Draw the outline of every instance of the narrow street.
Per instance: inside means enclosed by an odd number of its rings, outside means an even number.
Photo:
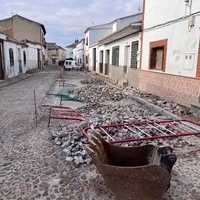
[[[77,168],[72,163],[66,161],[66,156],[61,147],[52,140],[52,134],[70,134],[66,121],[56,123],[54,119],[50,128],[47,126],[48,122],[48,108],[42,108],[41,104],[52,104],[59,105],[59,98],[52,95],[46,95],[48,92],[52,93],[59,90],[57,79],[60,73],[59,68],[48,68],[43,71],[33,74],[22,80],[0,88],[0,167],[0,200],[35,200],[39,199],[44,200],[114,200],[115,198],[105,184],[100,174],[96,171],[96,167],[92,164],[83,164]],[[198,191],[199,183],[199,150],[200,144],[199,139],[192,136],[185,139],[178,139],[171,143],[179,159],[172,170],[171,188],[166,193],[164,200],[199,200],[199,195]],[[100,117],[107,112],[113,113],[112,108],[116,112],[119,107],[121,110],[121,116],[124,108],[127,116],[127,110],[131,108],[138,118],[145,115],[147,119],[159,117],[155,112],[151,113],[144,109],[143,111],[140,104],[135,102],[131,102],[126,99],[120,105],[118,100],[114,101],[106,102],[98,107],[94,103],[88,102],[88,106],[81,108],[90,119]],[[79,71],[66,71],[67,82],[81,87],[80,81],[91,76],[85,72]],[[103,95],[99,93],[100,97],[95,97],[94,91],[98,92],[94,84],[81,92],[84,94],[85,104],[91,99],[90,92],[94,97],[93,101],[103,98]],[[34,89],[36,93],[36,102],[40,117],[36,127],[35,120],[34,97]],[[74,108],[80,107],[81,102],[76,102],[64,101],[63,105],[70,106]],[[101,91],[105,90],[104,86],[98,87]],[[139,110],[139,115],[135,112]],[[64,141],[67,138],[63,137]]]
[[[76,169],[73,165],[66,163],[65,159],[59,146],[56,146],[52,141],[48,126],[48,118],[45,118],[39,121],[36,127],[35,122],[34,95],[33,91],[36,90],[36,97],[37,107],[40,107],[47,93],[55,82],[58,77],[60,72],[59,69],[47,69],[20,81],[4,87],[0,88],[0,114],[1,112],[0,121],[0,192],[0,200],[33,200],[37,199],[52,200],[74,200],[91,199],[96,196],[101,198],[100,192],[105,185],[102,186],[95,180],[96,176],[92,177],[93,173],[87,173],[87,177],[91,177],[90,183],[91,187],[86,179],[86,171],[94,171],[94,166],[93,165]],[[98,188],[100,189],[94,194],[90,194],[89,186],[91,190]]]

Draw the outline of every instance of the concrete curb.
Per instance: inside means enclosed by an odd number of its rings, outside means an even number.
[[[167,111],[164,109],[158,106],[148,102],[148,101],[145,100],[139,97],[134,96],[130,96],[131,99],[133,99],[138,102],[142,104],[143,105],[147,106],[148,108],[152,109],[156,112],[162,115],[164,115],[171,118],[175,120],[181,120],[182,118],[177,116],[177,115],[174,114],[168,111]]]

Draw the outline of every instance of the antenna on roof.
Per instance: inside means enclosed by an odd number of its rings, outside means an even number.
[[[11,8],[10,14],[11,12],[11,16],[15,15],[14,14]]]
[[[139,1],[138,6],[138,10],[140,13],[141,9],[141,5],[140,0],[137,1]]]

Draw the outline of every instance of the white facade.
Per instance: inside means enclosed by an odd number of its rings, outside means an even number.
[[[199,86],[200,70],[200,41],[199,43],[200,35],[200,1],[196,0],[164,0],[160,1],[154,0],[144,0],[144,10],[142,44],[141,69],[139,75],[140,79],[139,84],[139,89],[153,94],[188,107],[199,100],[200,94]]]
[[[91,59],[91,50],[90,48],[98,43],[98,41],[110,34],[112,33],[112,25],[110,24],[103,24],[105,25],[100,25],[91,27],[86,30],[85,33],[85,67],[89,69],[89,70],[93,68],[94,67],[94,63],[93,62],[93,66],[91,66],[92,64]]]
[[[25,46],[24,48],[24,45],[17,44],[13,42],[8,41],[4,41],[4,50],[5,68],[5,76],[6,78],[10,78],[26,72],[27,70],[27,66],[25,62],[24,61],[24,53],[27,57],[27,50]],[[13,53],[14,65],[11,65],[10,62],[10,55],[9,50],[12,49],[13,51]]]
[[[73,48],[66,47],[66,58],[73,58]]]
[[[174,1],[172,0],[164,1],[149,0],[145,2],[144,26],[143,43],[143,49],[146,49],[142,53],[142,70],[149,70],[149,57],[150,47],[149,43],[155,41],[166,39],[168,40],[167,49],[165,74],[166,73],[185,76],[192,77],[196,77],[196,69],[198,56],[199,40],[200,33],[199,29],[200,25],[200,15],[199,11],[200,5],[200,1],[197,0],[193,1],[189,0],[189,3],[185,3],[185,0],[180,0]]]
[[[43,60],[43,54],[44,50],[41,49],[41,45],[30,44],[30,43],[26,45],[13,39],[7,39],[7,36],[1,33],[0,38],[3,40],[2,45],[2,51],[3,55],[2,66],[4,75],[4,79],[11,78],[20,74],[26,73],[29,69],[30,70],[38,68],[38,64],[40,63],[41,64]]]
[[[118,31],[119,30],[132,23],[133,23],[137,22],[141,20],[142,15],[143,14],[139,13],[138,14],[125,17],[117,19],[112,22],[112,32]]]
[[[73,52],[76,54],[74,54],[75,56],[75,60],[76,60],[78,65],[83,66],[84,62],[84,54],[85,50],[84,52],[85,41],[83,38],[76,46],[75,51],[77,52]]]
[[[27,56],[27,69],[30,70],[38,68],[38,63],[41,63],[42,61],[42,51],[41,46],[36,44],[37,45],[30,43],[28,43]]]
[[[142,17],[142,14],[140,13],[138,14],[129,16],[117,19],[114,21],[108,24],[96,26],[88,28],[85,32],[85,48],[86,66],[89,70],[94,71],[96,71],[98,64],[97,65],[95,64],[98,63],[98,41],[102,40],[102,39],[107,37],[115,32],[120,30],[129,25],[136,22],[141,21]],[[96,51],[96,56],[95,54]]]

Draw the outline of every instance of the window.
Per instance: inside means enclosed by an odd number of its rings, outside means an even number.
[[[88,37],[86,37],[86,42],[85,43],[87,47],[88,44]]]
[[[115,46],[117,47],[113,47],[112,50],[112,65],[119,66],[119,46]]]
[[[167,44],[167,38],[166,40],[162,40],[154,42],[151,42],[150,45],[150,64],[149,69],[163,71],[165,71],[166,60]]]
[[[133,68],[137,68],[137,61],[138,47],[138,41],[134,41],[136,42],[132,42],[131,49],[131,63],[130,67]]]
[[[86,57],[86,64],[88,64],[89,58],[88,54]]]
[[[26,52],[24,50],[23,53],[24,66],[26,66]]]
[[[14,65],[14,55],[12,47],[11,49],[10,47],[9,51],[10,65],[12,68]]]

